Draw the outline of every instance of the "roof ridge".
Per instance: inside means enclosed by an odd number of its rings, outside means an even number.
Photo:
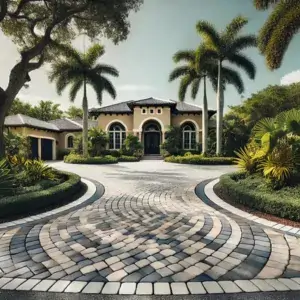
[[[25,124],[23,117],[23,115],[21,114],[16,115],[18,116],[21,121],[22,124]]]
[[[72,120],[66,117],[65,119],[74,124],[80,127],[81,128],[83,128],[83,126],[75,121]]]

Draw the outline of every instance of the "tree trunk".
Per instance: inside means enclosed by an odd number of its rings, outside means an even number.
[[[86,82],[84,79],[84,91],[82,107],[83,109],[83,141],[82,139],[83,145],[83,153],[84,157],[88,157],[88,108],[87,93],[86,86]]]
[[[5,157],[5,153],[4,136],[4,124],[6,112],[4,107],[4,101],[0,100],[0,160]],[[3,104],[1,104],[2,102]]]
[[[204,76],[204,89],[203,102],[202,121],[202,153],[204,154],[206,153],[208,149],[207,145],[208,129],[208,106],[207,101],[206,82],[206,76]]]
[[[221,156],[222,152],[222,137],[223,123],[223,119],[224,99],[224,94],[222,80],[222,61],[219,61],[218,70],[218,82],[217,101],[217,119],[216,138],[217,142],[216,149],[216,154]]]

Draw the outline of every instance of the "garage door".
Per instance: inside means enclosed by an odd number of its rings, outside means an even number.
[[[38,156],[38,139],[33,137],[30,137],[31,149],[31,159],[36,159],[40,158]]]
[[[53,142],[55,141],[48,139],[41,139],[41,156],[42,160],[52,160],[53,158]]]

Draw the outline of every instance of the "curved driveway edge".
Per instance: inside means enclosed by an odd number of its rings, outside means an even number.
[[[75,209],[77,209],[100,198],[104,193],[104,187],[99,183],[82,178],[81,181],[87,186],[87,190],[84,195],[79,198],[78,199],[67,204],[49,211],[35,215],[0,224],[0,230],[11,228],[29,223],[30,224],[36,223],[40,221],[48,220],[51,218],[59,216],[59,215],[67,213]]]
[[[253,221],[262,225],[270,227],[291,234],[295,235],[300,236],[300,228],[296,227],[288,226],[268,220],[246,212],[235,207],[224,201],[216,195],[214,191],[214,187],[219,181],[219,179],[215,179],[217,180],[210,181],[205,187],[204,191],[207,197],[218,206],[234,214],[244,218],[250,221]]]

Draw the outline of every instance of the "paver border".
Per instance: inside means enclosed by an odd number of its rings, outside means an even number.
[[[89,203],[93,202],[98,199],[102,197],[105,191],[105,189],[103,185],[96,181],[84,178],[81,178],[81,182],[87,186],[87,190],[84,195],[83,195],[78,199],[67,204],[49,211],[35,215],[3,223],[0,224],[0,230],[11,228],[22,225],[30,223],[36,223],[41,221],[48,220],[53,217],[65,214],[71,211],[82,207]]]
[[[216,195],[214,191],[214,186],[219,183],[219,178],[214,180],[213,180],[206,184],[204,188],[204,192],[207,197],[214,203],[218,206],[236,215],[244,218],[248,220],[253,221],[262,225],[291,234],[295,235],[300,236],[300,228],[291,226],[288,226],[262,218],[259,217],[250,213],[248,213],[233,206],[223,200]]]

